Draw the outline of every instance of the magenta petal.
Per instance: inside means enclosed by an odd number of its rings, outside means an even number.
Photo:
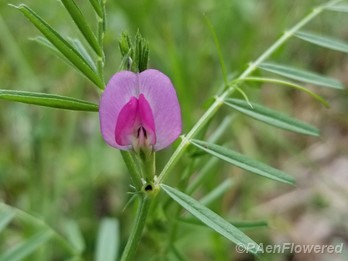
[[[154,145],[152,144],[156,144],[156,130],[152,111],[150,106],[143,94],[140,94],[139,99],[139,116],[142,127],[144,127],[146,131],[147,139],[149,140],[149,144]]]
[[[132,144],[132,138],[134,134],[136,126],[137,125],[139,125],[139,119],[137,119],[138,113],[138,100],[134,97],[132,97],[130,101],[122,108],[118,116],[118,117],[115,130],[115,139],[117,144],[125,146]]]
[[[127,150],[131,149],[131,145],[124,146],[117,143],[115,138],[116,126],[120,112],[124,107],[131,99],[133,97],[138,97],[138,89],[137,91],[138,81],[137,76],[135,73],[128,71],[123,71],[118,73],[117,73],[112,77],[108,83],[106,88],[101,98],[99,108],[99,112],[101,131],[102,135],[104,139],[109,145],[123,150]]]
[[[156,136],[156,142],[154,148],[157,151],[169,146],[173,141],[177,139],[181,132],[182,125],[180,108],[175,90],[169,78],[159,71],[151,69],[143,71],[139,75],[139,90],[141,94],[143,94],[151,108],[153,116]]]

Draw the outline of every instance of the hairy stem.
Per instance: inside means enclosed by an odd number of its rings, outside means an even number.
[[[128,239],[127,243],[122,255],[121,260],[122,261],[124,261],[133,260],[136,252],[137,247],[142,235],[145,226],[151,203],[151,199],[146,196],[142,196],[140,204],[138,208],[136,218],[129,238]]]
[[[255,71],[258,66],[270,56],[281,46],[299,30],[317,16],[324,10],[328,7],[340,2],[340,0],[334,0],[313,9],[311,13],[304,17],[301,21],[296,24],[289,30],[284,32],[284,34],[272,45],[254,62],[250,63],[247,69],[236,79],[235,83],[231,85],[220,95],[216,97],[214,102],[203,115],[193,127],[186,135],[181,136],[182,141],[181,142],[165,166],[160,174],[158,179],[158,183],[161,183],[172,169],[184,153],[190,143],[190,139],[194,137],[216,113],[223,103],[224,99],[230,95],[235,91],[238,86],[237,82],[242,80],[246,78]]]

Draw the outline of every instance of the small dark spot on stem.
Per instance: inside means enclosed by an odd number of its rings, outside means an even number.
[[[153,189],[152,185],[148,184],[145,188],[145,191],[152,191]]]

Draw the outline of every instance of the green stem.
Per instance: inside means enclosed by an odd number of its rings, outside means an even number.
[[[158,183],[162,182],[184,153],[190,143],[190,139],[194,137],[205,125],[215,114],[219,109],[223,103],[224,99],[233,93],[238,87],[238,82],[246,78],[264,61],[271,55],[282,45],[299,30],[314,18],[318,15],[326,8],[333,5],[341,1],[339,0],[335,0],[323,5],[319,6],[313,9],[311,13],[310,13],[294,26],[289,30],[287,31],[272,45],[254,62],[250,63],[248,67],[236,80],[233,85],[229,86],[222,94],[216,97],[214,102],[203,115],[193,127],[189,133],[185,135],[181,136],[182,141],[181,142],[165,166],[160,174],[158,179]]]
[[[98,38],[98,42],[102,50],[102,54],[97,56],[97,65],[98,73],[104,84],[104,77],[103,72],[105,60],[104,47],[103,49],[105,31],[106,17],[105,8],[106,0],[104,2],[104,0],[100,2],[101,6],[102,15],[100,18],[99,14],[97,17],[98,21],[98,30],[97,34]]]
[[[132,152],[126,151],[121,151],[121,154],[126,165],[128,169],[131,176],[132,181],[136,189],[136,191],[140,191],[142,186],[141,176],[142,176],[140,172],[139,167],[137,163],[134,155],[132,155]]]
[[[136,252],[137,247],[142,235],[145,226],[151,203],[151,199],[149,197],[143,196],[142,196],[140,204],[138,208],[136,217],[134,225],[133,225],[131,233],[121,258],[121,261],[124,261],[133,260]]]

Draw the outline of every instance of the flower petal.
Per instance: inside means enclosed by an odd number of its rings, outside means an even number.
[[[115,138],[116,124],[120,113],[123,107],[130,101],[133,96],[138,97],[138,81],[137,76],[135,73],[128,71],[122,71],[115,74],[109,81],[100,101],[99,110],[100,123],[102,136],[109,145],[117,148],[123,150],[127,150],[131,149],[131,146],[124,146],[117,143]]]
[[[158,70],[149,69],[139,73],[139,92],[144,95],[151,108],[154,120],[156,138],[156,142],[154,148],[157,151],[169,146],[175,139],[177,139],[181,132],[182,125],[180,108],[175,90],[169,78]]]
[[[145,129],[146,131],[147,139],[149,140],[149,144],[154,145],[152,144],[156,144],[156,130],[152,110],[148,102],[144,96],[143,94],[140,94],[138,102],[139,106],[139,116],[141,124]]]
[[[132,143],[132,137],[134,136],[135,130],[135,125],[140,124],[136,122],[139,121],[138,112],[138,99],[133,96],[129,102],[122,108],[118,116],[115,131],[115,139],[117,144],[125,146],[133,144]]]

